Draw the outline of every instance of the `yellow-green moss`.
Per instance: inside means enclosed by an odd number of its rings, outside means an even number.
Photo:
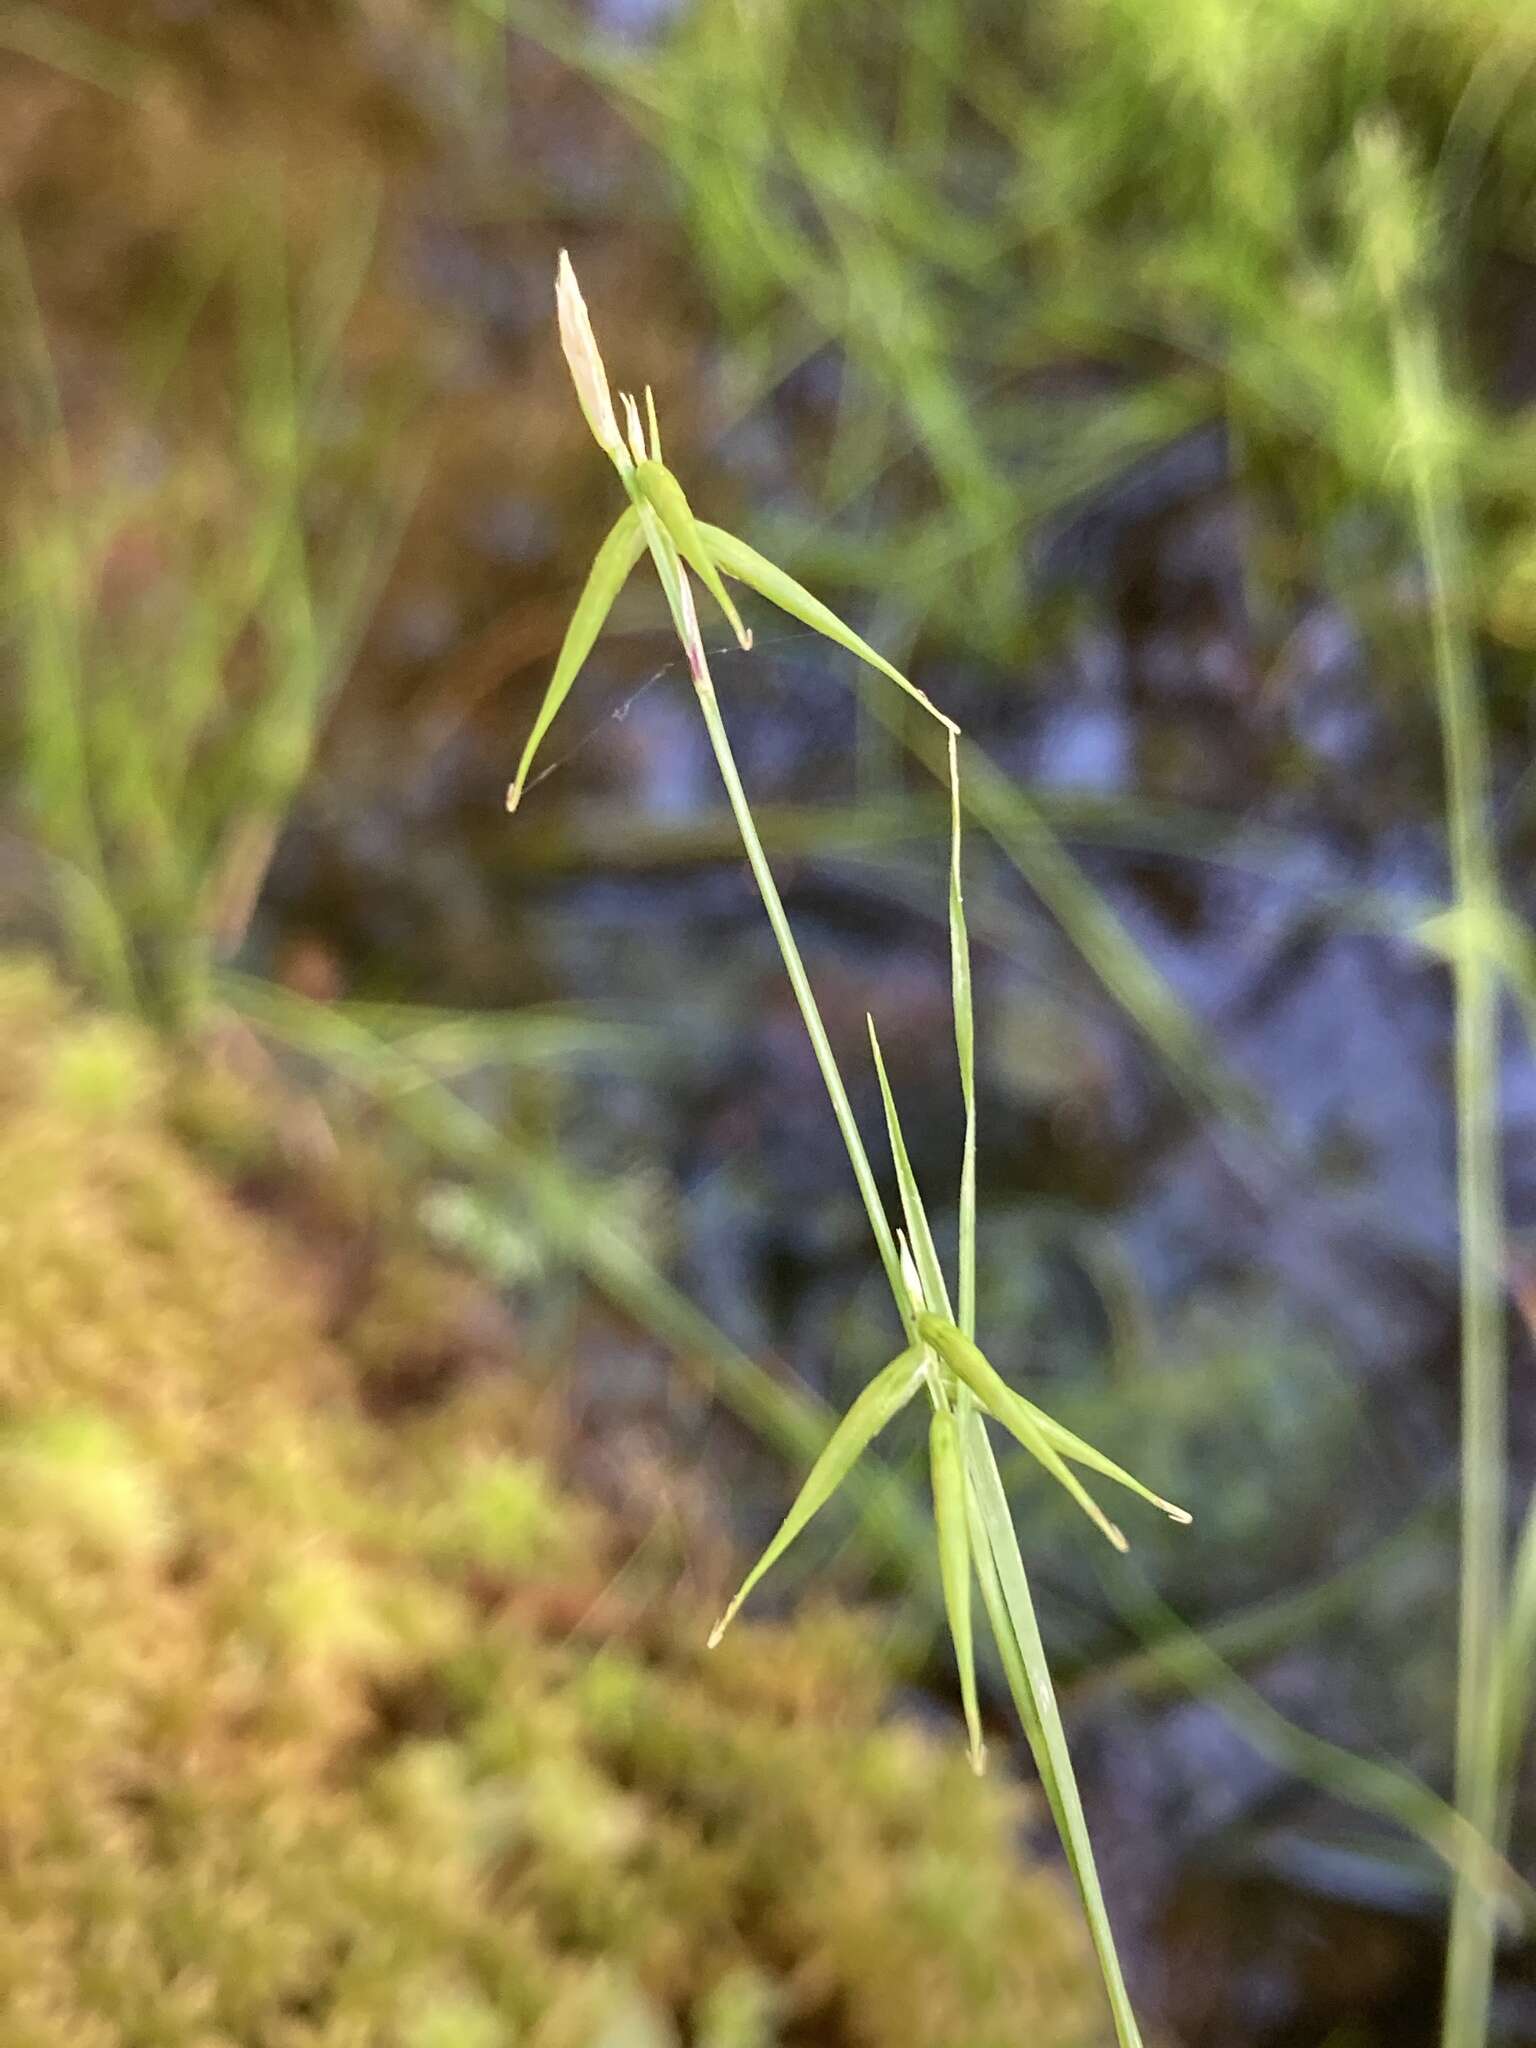
[[[957,1749],[879,1720],[879,1673],[855,1626],[835,1617],[737,1635],[707,1659],[695,1617],[649,1601],[643,1627],[600,1641],[586,1621],[613,1570],[601,1518],[557,1487],[520,1418],[521,1387],[509,1363],[447,1383],[427,1412],[373,1420],[366,1399],[385,1317],[364,1318],[363,1365],[322,1336],[324,1286],[312,1250],[243,1212],[159,1124],[162,1089],[140,1042],[68,1014],[42,977],[0,969],[0,1481],[8,1506],[0,1569],[0,2003],[13,2048],[595,2048],[605,2043],[872,2048],[1063,2048],[1094,2039],[1094,2005],[1071,1912],[1052,1880],[1017,1863],[1015,1796],[972,1780]]]

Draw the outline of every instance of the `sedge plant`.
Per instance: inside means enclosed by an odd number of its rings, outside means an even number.
[[[623,431],[585,305],[568,257],[561,255],[557,286],[560,338],[577,396],[592,433],[618,473],[627,502],[593,563],[508,794],[509,810],[520,804],[535,756],[630,573],[648,552],[662,587],[745,853],[780,950],[862,1198],[902,1331],[900,1354],[865,1387],[823,1446],[783,1523],[711,1635],[717,1641],[752,1589],[844,1482],[881,1430],[914,1399],[929,1405],[932,1495],[940,1579],[955,1654],[973,1764],[981,1770],[984,1758],[975,1671],[974,1590],[979,1587],[985,1616],[1083,1904],[1121,2048],[1139,2048],[1141,2037],[1123,1977],[1022,1555],[984,1419],[995,1419],[1065,1489],[1118,1549],[1126,1542],[1079,1477],[1079,1468],[1119,1483],[1180,1522],[1189,1517],[1016,1391],[976,1345],[976,1104],[970,960],[963,898],[958,728],[921,690],[800,584],[742,540],[696,518],[680,482],[665,465],[654,404],[647,388],[644,423],[634,397],[622,396]],[[954,1024],[964,1117],[956,1287],[952,1298],[911,1166],[872,1020],[870,1034],[900,1198],[903,1227],[893,1230],[738,770],[701,637],[692,579],[696,577],[723,611],[744,649],[752,643],[723,579],[737,581],[866,663],[918,703],[944,736],[950,792],[949,916]]]

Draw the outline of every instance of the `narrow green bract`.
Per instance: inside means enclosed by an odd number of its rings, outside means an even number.
[[[1113,1460],[1020,1395],[1015,1394],[1015,1399],[1033,1418],[1046,1438],[1066,1457],[1115,1481],[1157,1508],[1172,1520],[1187,1525],[1194,1519],[1188,1511],[1159,1495]]]
[[[842,1419],[819,1457],[779,1529],[710,1634],[709,1647],[715,1647],[750,1592],[827,1502],[873,1439],[908,1403],[923,1377],[922,1355],[917,1351],[904,1352],[866,1385]]]
[[[699,521],[698,531],[714,562],[729,575],[745,583],[782,610],[844,648],[897,684],[946,730],[954,734],[959,729],[923,692],[798,582],[743,541],[720,528]]]
[[[620,516],[596,556],[566,634],[555,668],[507,795],[507,810],[516,811],[538,748],[592,648],[612,606],[645,546],[638,511],[630,505]]]
[[[655,510],[683,558],[705,584],[727,618],[743,650],[751,649],[753,635],[744,627],[737,610],[709,553],[680,482],[658,459],[646,459],[637,465],[633,480]]]
[[[980,1774],[985,1764],[976,1681],[972,1618],[971,1548],[968,1521],[967,1484],[955,1418],[949,1411],[935,1410],[930,1427],[931,1475],[942,1589],[950,1631],[954,1645],[973,1768]]]
[[[1073,1474],[1040,1426],[1030,1405],[1017,1396],[974,1343],[943,1317],[925,1313],[917,1318],[919,1332],[983,1406],[1054,1476],[1118,1550],[1129,1548],[1123,1533],[1104,1513]]]

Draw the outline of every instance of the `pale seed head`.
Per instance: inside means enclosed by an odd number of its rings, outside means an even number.
[[[567,252],[561,251],[557,277],[557,310],[561,344],[582,410],[598,444],[622,470],[630,466],[630,458],[620,434],[604,366],[593,333],[588,312]]]

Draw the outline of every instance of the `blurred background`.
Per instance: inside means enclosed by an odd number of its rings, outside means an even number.
[[[1526,1316],[1536,1298],[1532,656],[1536,632],[1536,22],[1497,0],[591,0],[5,0],[0,6],[0,1038],[0,1438],[11,1560],[0,1560],[0,1685],[10,1694],[0,1991],[17,2044],[401,2043],[401,2048],[970,2048],[1105,2038],[1074,1910],[1038,1807],[965,1776],[915,1440],[801,1544],[760,1596],[764,1625],[703,1669],[702,1634],[838,1411],[893,1348],[878,1261],[654,588],[636,577],[574,691],[515,819],[502,799],[616,491],[574,403],[553,327],[555,256],[570,248],[616,387],[653,386],[671,461],[701,515],[744,535],[840,608],[965,728],[980,1069],[980,1323],[1000,1369],[1197,1516],[1188,1532],[1137,1514],[1125,1563],[1022,1470],[1014,1497],[1126,1962],[1152,2038],[1193,2048],[1411,2048],[1438,2038],[1456,1677],[1460,1245],[1450,956],[1481,946],[1508,990],[1500,1043],[1469,1077],[1504,1155],[1511,1543],[1536,1455]],[[910,705],[794,622],[753,604],[754,652],[705,621],[726,719],[862,1121],[880,1129],[863,1016],[877,1017],[919,1178],[952,1236],[961,1126],[948,1008],[943,765]],[[1445,780],[1440,716],[1461,677],[1486,717],[1490,803]],[[1536,1956],[1518,1923],[1502,1945],[1492,2039],[1536,2043]],[[1469,939],[1455,849],[1486,827],[1506,897]],[[1531,1869],[1516,1712],[1500,1770],[1515,1868]],[[1499,1667],[1522,1702],[1532,1618],[1514,1603]],[[1007,1693],[984,1674],[998,1770],[1009,1777]]]

